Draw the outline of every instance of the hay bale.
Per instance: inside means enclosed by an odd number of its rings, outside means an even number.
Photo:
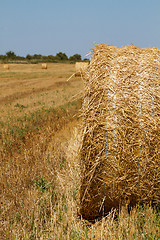
[[[9,70],[9,65],[8,64],[4,64],[4,66],[3,66],[5,70]]]
[[[81,176],[82,174],[80,193],[80,212],[83,217],[87,219],[94,219],[105,214],[113,208],[117,208],[122,204],[127,203],[130,207],[138,203],[151,202],[153,203],[160,202],[160,103],[160,84],[159,80],[160,72],[160,64],[159,60],[160,50],[154,48],[146,49],[142,49],[132,46],[120,47],[122,48],[100,44],[93,49],[93,56],[88,70],[85,76],[85,85],[84,100],[82,109],[83,121],[83,139],[82,146],[80,150],[81,166]]]
[[[42,69],[47,69],[47,63],[42,63]]]
[[[89,63],[87,62],[76,62],[75,65],[75,76],[82,76],[88,67]]]

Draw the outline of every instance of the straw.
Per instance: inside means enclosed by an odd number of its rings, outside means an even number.
[[[160,51],[155,48],[141,49],[134,46],[128,46],[120,48],[103,44],[99,44],[93,49],[92,60],[83,78],[85,87],[82,111],[83,119],[83,138],[82,147],[80,151],[81,165],[81,180],[80,199],[81,203],[80,207],[80,211],[83,217],[87,219],[94,219],[105,214],[113,208],[117,208],[126,203],[130,206],[140,203],[149,202],[156,203],[160,201],[160,119],[160,65],[158,58]]]

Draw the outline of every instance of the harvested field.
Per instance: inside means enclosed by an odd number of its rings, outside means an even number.
[[[14,115],[20,116],[29,112],[33,112],[41,108],[55,107],[66,103],[72,100],[77,93],[80,93],[83,87],[83,84],[80,78],[72,78],[68,83],[67,80],[74,72],[74,65],[68,64],[58,64],[48,64],[48,69],[44,72],[41,68],[41,64],[11,64],[11,69],[7,72],[3,69],[3,65],[0,65],[0,116],[2,121],[5,121],[6,117]]]
[[[159,224],[160,226],[159,209],[155,209],[150,206],[146,206],[133,208],[129,214],[125,208],[119,212],[114,210],[110,212],[108,216],[97,222],[91,223],[79,216],[81,176],[81,168],[78,153],[82,142],[80,108],[81,108],[81,98],[83,90],[83,83],[81,79],[77,77],[68,78],[75,73],[75,66],[71,64],[49,64],[47,69],[43,70],[40,64],[12,64],[9,70],[5,71],[2,64],[0,67],[0,205],[0,239],[4,240],[23,239],[27,240],[36,239],[71,239],[75,240],[80,239],[93,239],[97,240],[108,239],[148,239],[158,239],[160,233]]]

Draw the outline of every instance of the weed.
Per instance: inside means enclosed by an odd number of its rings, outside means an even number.
[[[22,139],[26,133],[26,131],[27,129],[19,127],[19,126],[14,125],[11,129],[10,127],[10,131],[14,138],[15,139]]]
[[[60,169],[63,169],[65,167],[65,163],[66,161],[65,157],[62,156],[60,159]]]
[[[0,122],[1,127],[3,127],[7,124],[5,122],[1,121]]]
[[[21,214],[18,212],[16,215],[16,221],[18,224],[21,220]]]
[[[76,240],[81,239],[80,231],[79,233],[74,227],[71,231],[71,237],[70,235],[71,239]]]
[[[78,190],[76,187],[73,191],[73,199],[76,200],[77,196]]]
[[[54,190],[54,186],[53,183],[48,183],[45,178],[46,177],[41,176],[39,177],[35,177],[37,178],[33,180],[33,186],[37,189],[38,189],[43,193],[45,191],[50,191],[48,190],[52,189]]]
[[[29,106],[25,106],[22,104],[17,103],[17,104],[13,106],[21,109],[27,108]]]

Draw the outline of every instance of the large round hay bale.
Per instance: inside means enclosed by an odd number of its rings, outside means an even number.
[[[42,63],[42,69],[47,69],[47,63]]]
[[[128,204],[132,206],[138,203],[150,202],[155,203],[160,201],[160,77],[160,64],[159,60],[160,50],[154,48],[146,49],[142,49],[132,46],[120,47],[122,48],[100,44],[94,48],[91,62],[88,70],[85,76],[85,85],[84,100],[82,109],[83,121],[83,139],[82,146],[80,150],[81,166],[81,172],[82,178],[80,192],[80,212],[83,217],[87,219],[94,219],[105,214],[113,208],[117,208],[122,204]]]
[[[88,62],[76,62],[75,65],[75,76],[82,76],[86,70],[89,64]]]
[[[9,70],[9,65],[8,64],[4,64],[4,66],[3,66],[5,70]]]

